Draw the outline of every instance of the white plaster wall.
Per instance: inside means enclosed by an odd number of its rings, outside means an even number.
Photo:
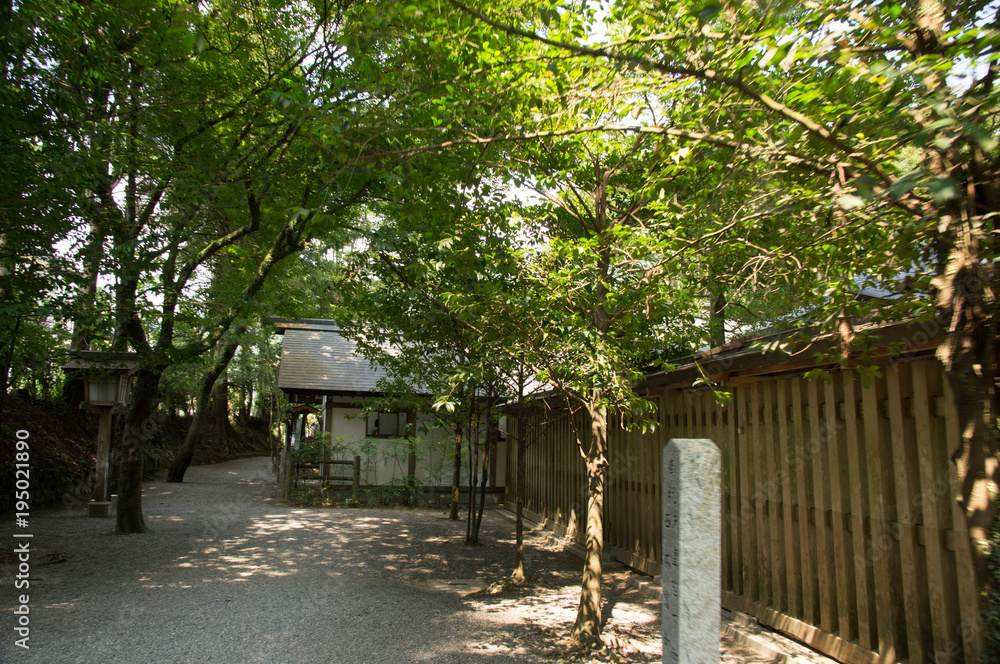
[[[336,458],[351,460],[355,454],[361,454],[362,478],[362,485],[389,485],[395,479],[400,479],[406,476],[408,457],[408,446],[405,440],[366,438],[366,421],[359,408],[328,405],[326,413],[326,429],[341,448],[341,452],[334,454]],[[430,426],[433,417],[418,413],[417,428],[419,442],[418,446],[417,479],[426,485],[451,485],[453,471],[454,440],[450,431]],[[462,482],[466,481],[468,460],[463,457],[467,451],[463,449]]]

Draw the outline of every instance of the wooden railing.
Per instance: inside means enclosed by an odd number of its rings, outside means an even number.
[[[278,474],[278,484],[281,489],[283,498],[288,499],[299,482],[320,481],[325,486],[330,485],[351,486],[353,495],[357,497],[359,493],[361,472],[361,457],[356,455],[353,460],[336,460],[323,457],[317,460],[301,459],[293,459],[292,455],[282,450]],[[351,470],[351,475],[335,471],[347,468]]]
[[[660,574],[660,453],[670,437],[710,438],[719,446],[723,462],[722,605],[743,612],[843,662],[979,662],[981,635],[969,530],[954,500],[956,476],[949,454],[960,447],[956,408],[939,363],[929,356],[914,361],[879,361],[881,377],[865,388],[852,371],[834,371],[830,380],[807,380],[799,375],[757,376],[728,387],[733,397],[721,406],[708,389],[670,389],[651,395],[658,408],[659,430],[646,435],[624,431],[619,421],[610,424],[608,486],[605,517],[605,545],[619,560],[645,573]],[[583,462],[575,447],[570,420],[555,418],[527,452],[526,508],[539,516],[550,529],[582,540],[586,500]]]

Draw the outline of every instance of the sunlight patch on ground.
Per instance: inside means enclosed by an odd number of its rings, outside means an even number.
[[[567,587],[556,590],[536,589],[528,596],[513,596],[501,598],[494,598],[488,601],[474,601],[470,603],[480,615],[489,620],[502,623],[517,622],[529,623],[538,627],[563,628],[575,619],[578,606],[579,592],[576,587]]]
[[[312,525],[298,519],[287,519],[282,521],[256,525],[256,530],[264,532],[281,532],[293,530],[297,530],[309,528]]]
[[[473,643],[454,642],[449,644],[436,645],[433,652],[415,652],[411,654],[412,661],[425,662],[437,662],[445,655],[468,656],[471,652],[477,655],[506,656],[525,654],[516,652],[506,645],[485,642]]]
[[[486,583],[479,579],[429,579],[427,580],[411,583],[412,586],[424,591],[436,592],[440,592],[462,596],[482,590],[487,587]]]
[[[220,556],[219,559],[224,562],[231,563],[235,566],[237,566],[242,563],[248,563],[252,558],[245,556],[237,556],[229,555],[227,556]]]
[[[619,623],[628,623],[635,624],[654,623],[658,621],[659,617],[658,613],[644,607],[626,606],[616,605],[612,610],[612,619]]]

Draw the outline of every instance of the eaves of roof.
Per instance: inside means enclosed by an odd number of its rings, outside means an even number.
[[[340,326],[336,321],[328,319],[302,319],[294,320],[275,316],[271,316],[270,319],[275,328],[274,333],[280,335],[285,334],[286,330],[294,329],[297,330],[306,330],[340,332]]]
[[[651,373],[633,386],[638,392],[647,392],[690,387],[700,379],[706,379],[714,384],[735,385],[758,377],[805,371],[822,366],[844,365],[853,366],[862,362],[865,353],[855,345],[845,345],[840,335],[826,334],[817,336],[793,353],[778,349],[764,350],[768,343],[792,338],[796,330],[774,333],[759,337],[749,336],[697,354],[676,360],[672,370]],[[876,338],[875,345],[868,352],[869,357],[896,354],[903,356],[918,356],[933,352],[942,341],[946,328],[942,321],[935,320],[924,322],[910,320],[886,325],[860,325],[854,330],[855,336],[871,332]]]

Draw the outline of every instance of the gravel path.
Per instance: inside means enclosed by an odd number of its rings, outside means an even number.
[[[81,509],[32,513],[30,590],[14,590],[15,567],[10,551],[12,524],[8,524],[0,553],[5,617],[0,639],[0,661],[46,664],[317,663],[370,664],[412,662],[496,663],[553,661],[549,651],[566,632],[575,614],[581,561],[544,533],[530,534],[527,565],[543,586],[521,595],[463,597],[479,585],[505,578],[512,565],[513,522],[498,512],[487,511],[479,547],[464,546],[465,522],[448,522],[445,511],[429,509],[297,509],[277,502],[268,458],[256,458],[190,468],[184,484],[146,483],[143,505],[150,534],[114,535],[112,519],[88,519]],[[625,588],[626,572],[608,573],[605,611],[608,637],[630,661],[659,661],[658,602]],[[15,647],[13,630],[19,593],[30,593],[30,650]],[[727,661],[762,661],[732,645]]]

